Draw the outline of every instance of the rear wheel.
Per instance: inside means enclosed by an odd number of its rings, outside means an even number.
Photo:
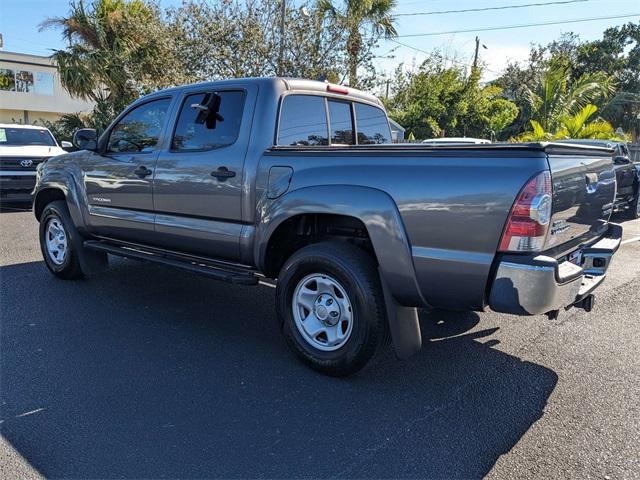
[[[66,205],[64,201],[59,200],[49,203],[44,209],[40,221],[39,237],[41,249],[45,263],[50,271],[59,278],[68,279],[82,278],[83,274],[78,257],[78,244],[81,240],[73,224]]]
[[[372,258],[359,248],[342,242],[326,242],[305,247],[294,254],[285,264],[280,273],[276,292],[278,312],[286,340],[291,349],[304,363],[317,370],[330,375],[343,376],[357,372],[367,364],[388,337],[388,330],[382,291],[376,265]]]

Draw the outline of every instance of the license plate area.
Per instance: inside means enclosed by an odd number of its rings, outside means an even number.
[[[568,261],[578,266],[581,266],[583,262],[583,256],[582,251],[583,250],[579,249],[572,252],[567,256],[567,261]]]

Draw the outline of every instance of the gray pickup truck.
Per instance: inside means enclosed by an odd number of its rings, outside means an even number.
[[[482,311],[486,308],[518,315],[556,314],[573,306],[591,310],[594,290],[602,281],[622,236],[621,226],[609,223],[616,187],[611,150],[587,146],[552,144],[503,144],[445,147],[391,144],[388,120],[379,99],[360,91],[321,82],[278,78],[227,80],[168,89],[143,97],[126,109],[98,139],[95,130],[79,130],[74,140],[80,151],[55,157],[38,167],[33,209],[40,224],[40,243],[47,268],[58,277],[71,280],[105,268],[109,254],[168,265],[241,285],[276,280],[276,305],[283,332],[290,347],[309,366],[330,375],[346,375],[361,369],[389,338],[399,358],[406,358],[422,347],[417,307]]]

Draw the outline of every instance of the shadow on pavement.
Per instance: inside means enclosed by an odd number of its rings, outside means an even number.
[[[618,212],[611,215],[610,220],[611,222],[623,224],[626,222],[634,221],[635,219],[632,218],[631,214],[627,211],[623,212]]]
[[[368,370],[348,379],[325,378],[301,366],[287,350],[276,326],[272,289],[232,286],[145,264],[118,260],[106,274],[76,283],[52,279],[41,262],[0,267],[2,336],[1,380],[2,434],[18,452],[47,477],[115,478],[208,477],[481,477],[489,471],[501,454],[509,451],[540,416],[558,379],[553,371],[494,349],[496,328],[469,332],[479,321],[478,314],[437,312],[421,315],[424,338],[423,352],[408,361],[398,362],[389,351]]]

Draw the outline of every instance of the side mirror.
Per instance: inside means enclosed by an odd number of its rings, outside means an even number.
[[[73,143],[78,149],[85,150],[97,150],[97,139],[98,141],[97,133],[95,129],[79,129],[74,133],[73,138]]]
[[[73,148],[73,144],[71,142],[67,141],[61,141],[61,148],[65,149],[69,149]]]
[[[622,165],[630,163],[630,161],[627,157],[621,156],[615,156],[614,159],[614,164],[618,165]]]

